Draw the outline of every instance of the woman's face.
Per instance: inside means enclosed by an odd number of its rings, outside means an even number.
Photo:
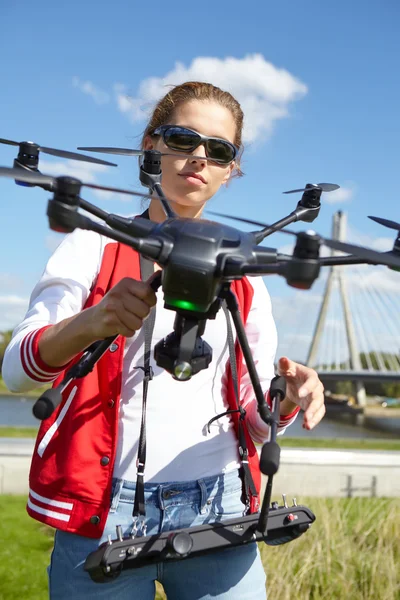
[[[204,146],[200,145],[192,152],[185,154],[194,154],[193,158],[180,158],[178,152],[169,149],[164,143],[161,136],[154,136],[153,138],[147,137],[144,142],[144,148],[176,153],[176,156],[162,156],[162,187],[166,197],[182,207],[193,208],[196,213],[200,212],[205,203],[218,191],[221,185],[227,182],[234,167],[234,163],[227,165],[221,165],[200,158],[206,155]],[[236,128],[233,116],[228,109],[213,101],[206,101],[192,100],[179,107],[175,112],[169,124],[184,126],[206,136],[218,137],[233,143],[235,138]]]

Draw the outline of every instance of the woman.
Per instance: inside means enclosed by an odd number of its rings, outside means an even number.
[[[95,584],[83,569],[85,558],[121,526],[125,536],[135,528],[132,512],[137,474],[137,457],[143,395],[143,323],[157,303],[152,346],[173,330],[174,312],[163,308],[161,289],[155,294],[150,285],[152,277],[141,282],[138,253],[92,232],[76,231],[65,239],[49,261],[43,275],[34,290],[27,315],[15,331],[3,362],[3,376],[11,391],[22,391],[62,379],[64,370],[93,342],[114,335],[120,335],[89,376],[66,387],[61,405],[40,427],[31,467],[28,512],[34,518],[57,528],[49,573],[50,596],[52,600],[102,598],[151,600],[154,596],[155,580],[161,581],[170,599],[259,600],[265,597],[265,577],[256,543],[197,558],[123,571],[117,579],[108,585]],[[269,428],[260,420],[250,380],[239,353],[240,402],[246,411],[245,426],[252,480],[257,490],[246,488],[241,477],[243,470],[238,451],[237,420],[226,414],[206,427],[208,421],[233,406],[225,314],[221,309],[214,320],[208,322],[203,338],[213,347],[213,362],[185,384],[175,380],[152,361],[154,376],[148,387],[147,418],[147,457],[145,471],[145,498],[147,535],[257,512],[260,476],[254,443],[268,440]],[[143,147],[173,154],[162,158],[163,188],[175,212],[182,217],[199,218],[208,200],[239,171],[243,115],[239,103],[229,94],[207,83],[189,82],[174,88],[158,103],[143,136]],[[276,337],[269,296],[260,277],[233,284],[258,372],[266,398],[273,373]],[[281,405],[281,431],[294,420],[300,407],[304,409],[304,428],[311,429],[324,417],[323,388],[315,372],[284,357],[279,360],[280,372],[287,378],[287,396]],[[159,223],[166,219],[159,201],[150,201],[149,218]],[[180,152],[185,141],[185,156]]]

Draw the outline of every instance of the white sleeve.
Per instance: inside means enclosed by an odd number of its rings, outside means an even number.
[[[5,353],[2,368],[2,373],[6,386],[13,392],[23,392],[53,381],[61,371],[47,366],[40,360],[37,351],[37,335],[43,328],[61,321],[81,311],[89,295],[98,273],[105,244],[104,238],[96,233],[77,229],[72,233],[66,236],[49,260],[41,277],[32,292],[28,309],[24,319],[15,329]]]
[[[267,398],[271,380],[275,376],[274,365],[277,347],[277,332],[272,313],[271,299],[263,280],[261,277],[250,277],[249,280],[253,287],[254,291],[252,306],[249,313],[245,328],[246,333],[252,353],[260,383],[265,396]],[[262,421],[257,409],[257,402],[246,365],[243,360],[240,395],[242,404],[246,411],[246,420],[250,435],[256,443],[263,443],[270,438],[270,427]],[[291,424],[296,418],[297,413],[292,418],[282,417],[278,427],[278,433],[283,433],[287,426]]]

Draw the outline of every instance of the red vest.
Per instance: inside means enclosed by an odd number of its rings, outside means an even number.
[[[125,337],[119,336],[114,344],[97,363],[90,374],[69,384],[63,394],[63,400],[50,418],[42,422],[37,437],[30,470],[30,489],[27,510],[32,517],[53,527],[91,538],[100,538],[104,529],[109,510],[114,462],[116,454],[123,357]],[[84,308],[97,304],[112,287],[125,276],[140,279],[139,255],[129,247],[118,243],[108,243],[105,249],[99,274],[95,285]],[[259,509],[259,494],[261,479],[258,456],[255,446],[244,424],[251,471],[258,495],[251,498],[251,512]],[[237,298],[243,321],[246,322],[253,298],[253,287],[245,278],[232,284],[232,289]],[[228,402],[230,408],[235,409],[236,404],[232,380],[228,364]],[[237,344],[236,353],[239,383],[240,388],[242,354]],[[237,433],[238,416],[235,412],[232,416]],[[55,382],[54,387],[64,378],[65,370]]]

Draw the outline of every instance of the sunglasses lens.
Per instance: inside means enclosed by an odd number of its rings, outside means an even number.
[[[174,149],[180,151],[190,151],[195,148],[198,144],[200,140],[199,136],[194,132],[192,132],[183,128],[175,127],[171,127],[165,131],[164,135],[164,139],[165,143],[169,148]]]
[[[184,152],[190,152],[194,150],[201,144],[202,140],[200,136],[195,132],[183,127],[175,126],[171,126],[164,130],[163,138],[166,145],[171,149]],[[233,146],[224,140],[214,139],[211,138],[206,140],[206,153],[209,158],[223,164],[229,164],[235,157],[236,153]]]
[[[222,140],[214,140],[210,139],[207,143],[207,153],[209,157],[219,162],[224,163],[230,163],[234,159],[235,153],[233,147],[227,143]]]

